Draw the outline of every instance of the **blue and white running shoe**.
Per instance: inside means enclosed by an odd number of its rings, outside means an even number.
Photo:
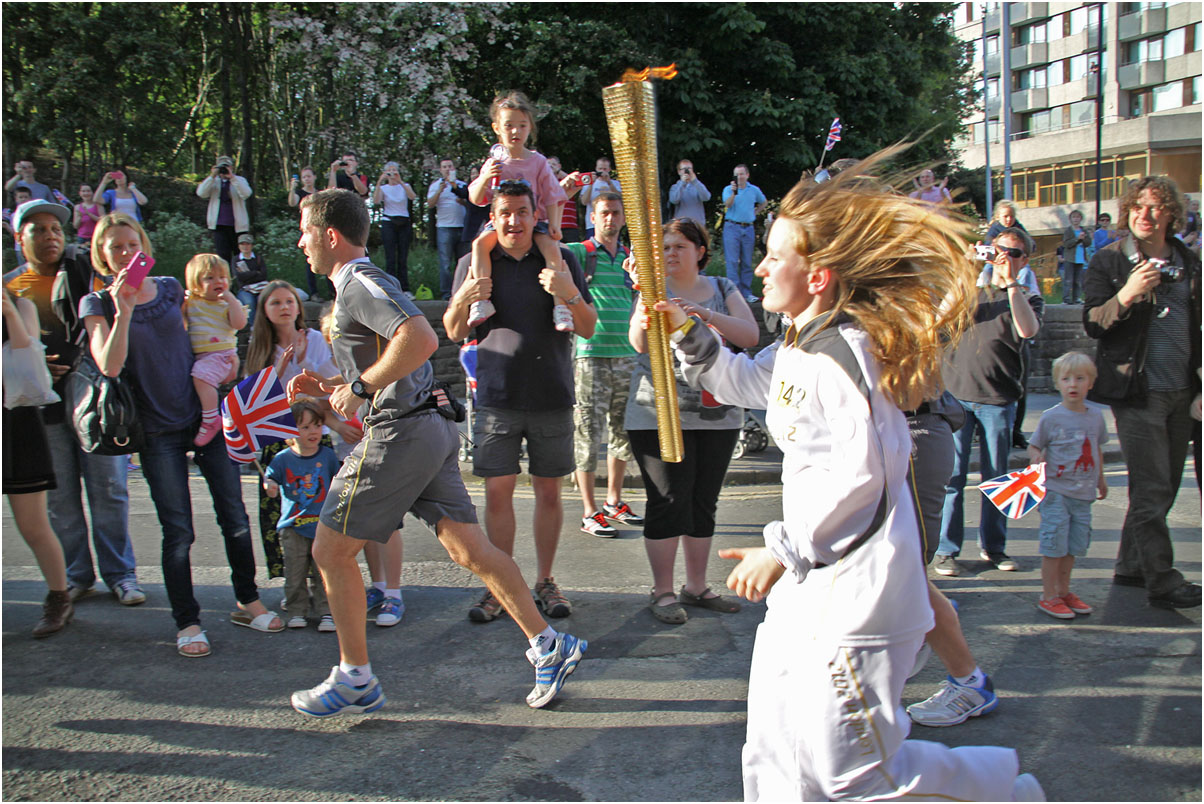
[[[339,681],[339,668],[336,664],[327,680],[312,689],[294,692],[291,698],[291,704],[297,712],[314,717],[327,717],[347,713],[369,713],[380,709],[387,701],[377,677],[373,675],[368,684],[362,687],[355,687]]]
[[[380,609],[375,619],[376,626],[386,627],[393,626],[400,622],[405,611],[405,606],[403,602],[396,598],[386,598],[380,606]]]
[[[569,675],[573,673],[588,647],[588,642],[566,633],[559,633],[552,651],[542,656],[538,656],[534,648],[527,649],[527,657],[536,668],[536,682],[534,688],[526,697],[526,701],[531,708],[541,708],[551,701],[560,691]]]
[[[366,591],[366,597],[367,611],[371,611],[382,604],[385,599],[385,593],[381,590],[374,587],[369,587]]]

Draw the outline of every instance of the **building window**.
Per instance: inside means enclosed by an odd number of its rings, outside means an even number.
[[[1096,116],[1096,104],[1095,100],[1086,100],[1073,103],[1069,105],[1070,115],[1070,126],[1075,127],[1087,125],[1094,123]]]
[[[1177,81],[1172,83],[1154,87],[1152,91],[1152,111],[1156,112],[1179,108],[1182,106],[1183,94],[1182,82]]]
[[[1200,104],[1200,94],[1201,76],[1197,75],[1191,79],[1191,104]]]
[[[1129,93],[1129,118],[1139,118],[1146,113],[1148,91],[1133,91]]]
[[[1090,20],[1095,18],[1092,13],[1095,8],[1084,6],[1073,10],[1066,15],[1068,22],[1067,35],[1073,35],[1081,32],[1087,29]]]
[[[1179,28],[1167,33],[1163,40],[1163,58],[1171,58],[1186,54],[1186,28]]]
[[[1014,46],[1021,46],[1038,43],[1043,43],[1047,41],[1048,23],[1045,21],[1022,27],[1016,29],[1014,37]]]
[[[1093,72],[1098,64],[1098,54],[1094,53],[1087,53],[1072,57],[1069,61],[1069,77],[1071,81],[1082,79]]]
[[[993,36],[988,36],[986,42],[986,52],[988,57],[999,53],[999,38],[998,34]]]

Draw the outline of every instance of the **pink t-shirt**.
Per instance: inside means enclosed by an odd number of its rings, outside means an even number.
[[[88,214],[81,214],[81,224],[77,230],[77,236],[86,240],[90,240],[92,236],[97,222],[104,214],[102,209],[99,204],[86,205],[81,203],[76,207]],[[89,214],[95,217],[88,217]]]
[[[537,152],[529,150],[529,156],[519,159],[509,158],[502,163],[501,181],[515,180],[526,182],[534,190],[537,220],[542,221],[550,220],[546,209],[554,204],[567,201],[567,196],[549,166],[546,158]],[[492,203],[492,191],[487,189],[486,203]]]

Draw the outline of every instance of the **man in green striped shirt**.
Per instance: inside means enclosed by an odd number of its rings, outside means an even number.
[[[630,379],[636,354],[628,339],[628,328],[633,306],[633,293],[623,263],[629,251],[618,242],[625,221],[622,199],[618,193],[606,191],[591,198],[595,234],[586,242],[566,244],[583,266],[598,315],[597,327],[591,339],[576,337],[574,358],[576,403],[574,409],[574,454],[576,479],[583,499],[582,532],[605,538],[616,536],[617,531],[607,520],[628,525],[643,525],[643,520],[621,499],[626,462],[632,458],[624,422]],[[594,490],[599,445],[604,426],[608,436],[607,466],[608,480],[605,506],[597,507]]]

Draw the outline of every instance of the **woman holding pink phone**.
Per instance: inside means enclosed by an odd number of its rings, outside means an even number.
[[[115,213],[100,219],[93,236],[92,261],[98,273],[116,277],[107,290],[90,294],[80,301],[79,314],[88,334],[91,354],[105,375],[115,377],[128,368],[147,439],[141,454],[142,468],[163,530],[162,561],[164,580],[177,628],[177,652],[186,657],[209,656],[210,644],[201,626],[200,607],[193,593],[189,548],[194,541],[187,452],[192,451],[206,481],[224,540],[238,609],[230,617],[232,623],[263,632],[283,631],[284,623],[259,600],[250,527],[243,503],[238,470],[227,456],[224,439],[217,439],[197,448],[193,443],[202,414],[192,379],[193,352],[181,310],[185,292],[176,278],[150,275],[134,287],[135,258],[141,251],[137,272],[151,269],[151,242],[139,223],[127,214]]]
[[[148,203],[148,199],[128,178],[121,168],[104,174],[95,191],[94,195],[102,198],[107,213],[121,212],[129,215],[139,223],[143,221],[141,206]],[[114,185],[111,189],[105,189],[110,182]]]

